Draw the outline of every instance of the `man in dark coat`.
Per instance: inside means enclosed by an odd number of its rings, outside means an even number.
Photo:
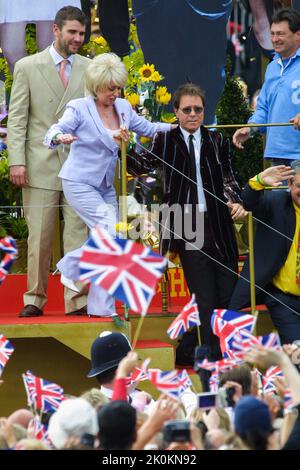
[[[203,127],[205,101],[203,91],[196,85],[189,83],[179,87],[174,95],[173,102],[175,111],[180,126],[165,133],[159,133],[155,136],[151,150],[142,154],[133,163],[129,156],[128,167],[133,170],[131,163],[135,165],[135,174],[157,166],[162,166],[164,192],[163,201],[169,211],[162,211],[163,215],[161,222],[161,251],[164,255],[168,251],[178,252],[190,292],[195,294],[201,319],[201,342],[210,352],[210,359],[220,358],[219,339],[212,333],[210,321],[214,308],[227,308],[237,279],[237,249],[232,220],[244,216],[245,212],[241,205],[240,188],[236,180],[230,157],[229,143],[219,132],[212,132]],[[194,351],[197,341],[196,331],[185,333],[177,350],[177,364],[188,365],[193,363]]]
[[[254,216],[258,218],[257,229],[254,246],[255,268],[255,276],[257,303],[265,303],[269,309],[272,320],[280,336],[282,344],[289,343],[300,339],[300,246],[299,242],[300,222],[300,161],[296,161],[291,164],[292,168],[281,165],[268,168],[255,177],[250,179],[242,194],[243,202],[246,209],[253,211]],[[247,259],[244,266],[239,280],[234,291],[230,304],[230,309],[239,310],[250,305],[249,264]],[[266,186],[280,186],[280,182],[289,179],[289,191],[263,191]]]

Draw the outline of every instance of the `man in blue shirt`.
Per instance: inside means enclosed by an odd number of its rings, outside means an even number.
[[[290,126],[259,128],[259,124],[267,123],[290,122],[300,111],[300,12],[288,8],[277,10],[272,19],[271,32],[272,43],[275,51],[274,60],[268,65],[265,76],[265,81],[259,95],[256,110],[248,122],[257,124],[261,133],[266,131],[267,137],[264,157],[272,160],[277,164],[289,164],[291,160],[299,159],[300,149],[300,136],[297,130]],[[233,143],[238,149],[243,149],[245,143],[251,134],[250,128],[243,127],[235,132],[233,136]]]

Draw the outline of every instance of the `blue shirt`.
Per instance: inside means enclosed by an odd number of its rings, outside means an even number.
[[[268,65],[265,76],[265,80],[258,98],[257,107],[249,122],[258,123],[282,123],[287,122],[297,114],[300,113],[300,47],[293,56],[283,62],[279,54],[275,54],[273,61]],[[284,158],[293,160],[300,159],[300,132],[292,127],[283,127],[276,127],[260,128],[260,132],[266,132],[267,137],[265,150],[264,154],[266,158]]]

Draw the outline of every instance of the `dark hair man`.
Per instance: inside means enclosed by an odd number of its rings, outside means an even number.
[[[163,202],[172,213],[169,219],[163,217],[161,235],[161,250],[163,254],[172,251],[179,253],[181,262],[190,292],[195,293],[201,320],[201,343],[211,351],[211,359],[217,359],[221,356],[218,339],[212,332],[210,322],[214,308],[227,308],[237,279],[237,249],[232,220],[246,214],[241,205],[240,190],[232,165],[228,141],[219,132],[211,132],[202,126],[204,118],[205,102],[203,91],[195,84],[187,83],[178,88],[173,96],[174,109],[180,126],[166,133],[158,133],[155,137],[150,153],[145,152],[138,158],[128,162],[134,172],[144,171],[148,165],[148,169],[162,164],[164,192]],[[184,334],[177,351],[177,363],[184,365],[193,364],[194,350],[197,343],[197,336],[195,330]]]
[[[60,149],[48,150],[43,144],[43,137],[50,126],[60,118],[64,111],[65,105],[72,99],[84,96],[84,88],[83,75],[90,60],[77,54],[84,40],[86,18],[79,8],[68,6],[57,12],[53,27],[54,41],[48,48],[37,54],[22,59],[16,63],[8,119],[8,143],[10,179],[13,184],[22,187],[24,211],[29,231],[28,250],[27,291],[24,295],[24,307],[20,313],[20,317],[31,317],[43,315],[43,309],[47,299],[46,293],[57,212],[57,206],[61,205],[65,223],[63,235],[64,252],[68,252],[82,245],[87,237],[86,227],[67,204],[63,194],[58,174],[68,154],[66,150]],[[86,296],[65,288],[65,306],[67,314],[85,314]]]
[[[265,80],[258,98],[256,109],[248,122],[257,124],[260,132],[266,132],[267,140],[264,155],[266,159],[271,159],[275,165],[288,164],[299,156],[300,135],[293,127],[277,127],[259,128],[259,124],[268,123],[282,123],[294,120],[295,127],[299,127],[300,115],[296,116],[300,111],[300,85],[299,78],[300,56],[300,12],[287,8],[275,12],[272,18],[271,31],[271,37],[275,55],[273,61],[268,65],[265,76]],[[241,149],[251,134],[250,128],[243,127],[237,130],[233,136],[233,142],[236,147]]]

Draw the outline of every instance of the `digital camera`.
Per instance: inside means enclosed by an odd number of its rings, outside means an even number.
[[[172,420],[174,421],[169,421],[165,423],[163,430],[163,437],[166,442],[189,442],[190,440],[190,422],[186,420]]]

